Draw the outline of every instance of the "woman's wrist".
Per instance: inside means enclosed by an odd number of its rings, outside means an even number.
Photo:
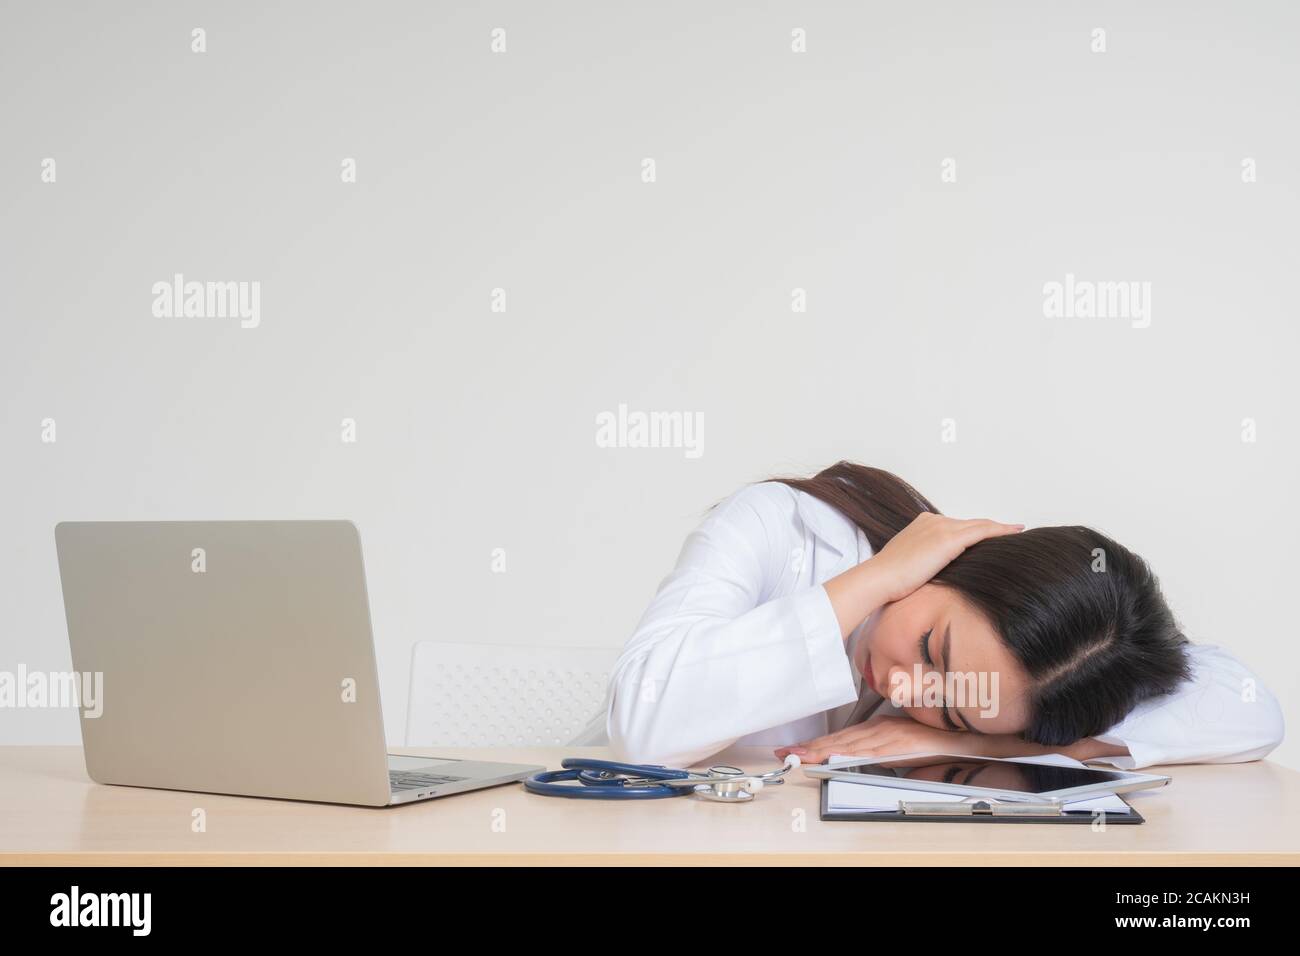
[[[869,559],[828,580],[823,584],[839,622],[843,639],[847,640],[848,636],[873,612],[888,602],[886,588],[877,569],[871,567]]]

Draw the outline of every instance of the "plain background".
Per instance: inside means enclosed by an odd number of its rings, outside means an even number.
[[[948,513],[1041,524],[1091,523],[1148,558],[1191,639],[1224,645],[1258,671],[1300,727],[1296,610],[1296,291],[1300,9],[1290,3],[544,3],[432,4],[4,3],[0,17],[0,442],[4,548],[0,550],[0,670],[70,668],[52,529],[57,520],[352,517],[363,532],[388,734],[401,741],[410,646],[419,639],[621,646],[704,509],[746,482],[854,459],[900,472]],[[151,286],[179,272],[196,279],[261,282],[261,327],[243,331],[233,319],[155,319]],[[1152,323],[1043,317],[1043,284],[1066,277],[1152,283]],[[676,449],[597,448],[595,417],[618,408],[703,414],[703,457]],[[0,743],[78,742],[73,711],[0,711]],[[1273,757],[1300,766],[1300,743],[1289,739]],[[207,29],[207,53],[190,52],[192,28]],[[343,158],[356,158],[358,182],[340,182]],[[791,312],[792,289],[807,290],[808,312]],[[57,420],[57,443],[41,442],[42,419]],[[44,158],[57,160],[57,183],[40,182]],[[957,160],[957,183],[940,182],[944,158]],[[490,311],[492,289],[507,290],[507,312]],[[356,444],[339,440],[346,417],[357,419]],[[506,29],[507,53],[489,52],[496,27]],[[791,52],[793,29],[807,30],[807,53]],[[641,182],[642,159],[656,160],[657,182]],[[1091,53],[1094,28],[1106,29],[1107,52]],[[491,572],[494,548],[505,548],[507,573]],[[1255,160],[1259,181],[1242,183],[1244,158]],[[941,442],[942,420],[955,420],[957,441]],[[1257,422],[1257,441],[1242,441],[1244,418]]]

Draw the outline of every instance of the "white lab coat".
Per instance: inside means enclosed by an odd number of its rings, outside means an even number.
[[[685,541],[674,569],[663,581],[615,665],[606,697],[605,728],[616,759],[681,767],[701,761],[732,744],[778,746],[807,740],[844,727],[859,701],[861,680],[850,660],[832,605],[822,583],[868,558],[873,554],[864,534],[837,509],[815,497],[778,482],[762,482],[742,488],[717,505]],[[1170,694],[1144,702],[1098,739],[1126,746],[1132,756],[1095,758],[1124,769],[1183,762],[1237,762],[1262,758],[1278,745],[1285,731],[1281,710],[1274,696],[1256,679],[1254,700],[1243,700],[1243,681],[1254,675],[1217,645],[1189,645],[1193,677]],[[876,713],[902,714],[885,700]]]

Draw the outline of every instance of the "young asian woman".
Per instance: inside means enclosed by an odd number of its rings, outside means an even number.
[[[745,486],[715,506],[688,539],[615,664],[606,700],[605,726],[616,759],[679,766],[700,762],[733,744],[771,746],[777,758],[796,752],[806,764],[822,762],[833,753],[874,756],[927,750],[998,756],[1058,753],[1132,769],[1170,763],[1247,761],[1262,758],[1280,743],[1285,727],[1277,700],[1249,670],[1219,646],[1190,643],[1179,630],[1153,575],[1141,558],[1098,532],[1082,527],[1038,528],[944,517],[908,483],[879,469],[841,461],[811,478],[778,478]]]

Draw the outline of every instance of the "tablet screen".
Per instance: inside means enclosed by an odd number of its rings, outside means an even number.
[[[1131,775],[1120,771],[1003,761],[955,755],[924,755],[866,764],[835,764],[826,768],[840,774],[862,777],[862,781],[887,786],[890,780],[908,779],[1035,794],[1105,782],[1126,780]]]

